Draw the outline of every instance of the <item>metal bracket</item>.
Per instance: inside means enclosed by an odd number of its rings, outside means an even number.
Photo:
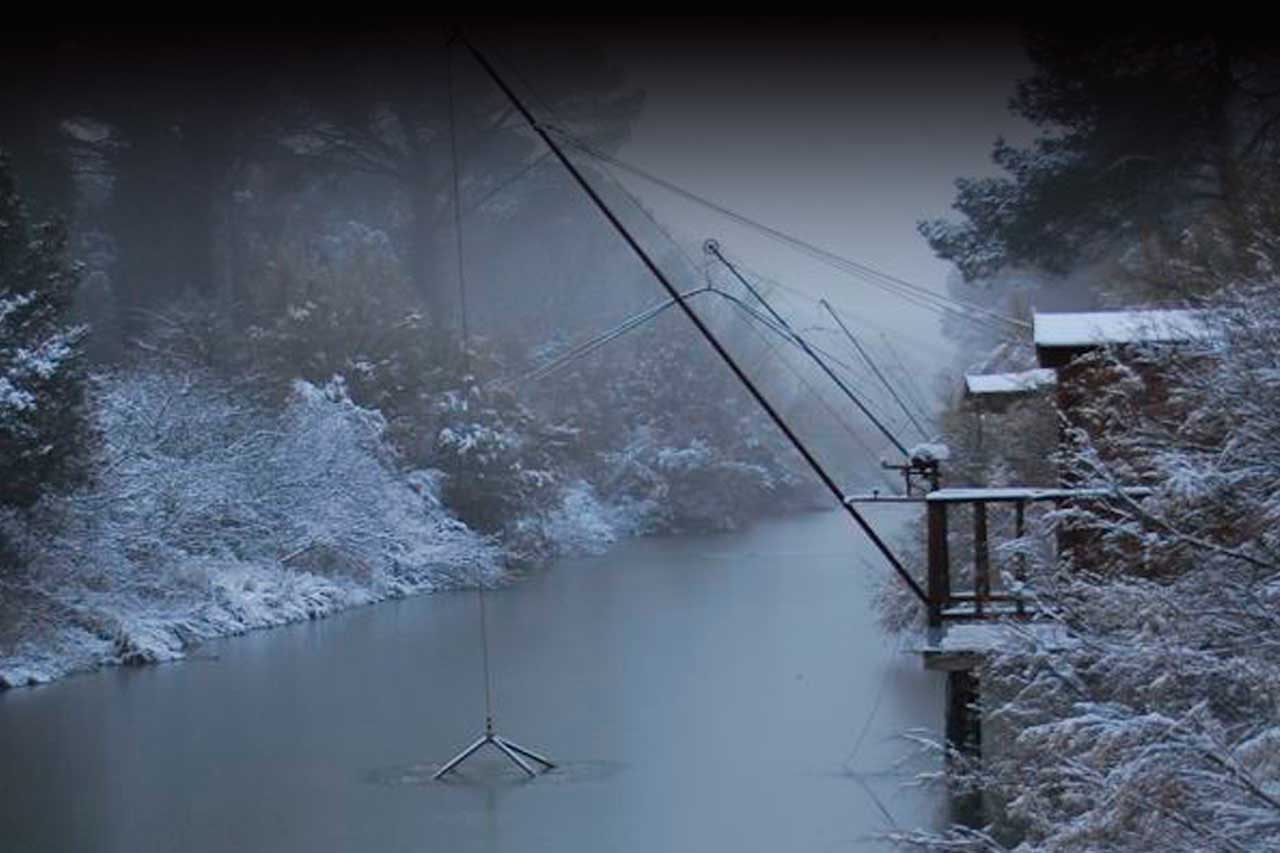
[[[536,777],[537,773],[525,758],[531,759],[548,770],[553,769],[556,765],[548,759],[511,741],[495,734],[491,719],[486,721],[486,726],[484,734],[439,769],[433,776],[433,780],[440,780],[488,743],[500,751],[531,778]]]

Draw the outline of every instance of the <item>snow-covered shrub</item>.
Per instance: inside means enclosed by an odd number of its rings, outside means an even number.
[[[506,392],[469,383],[463,389],[435,395],[428,428],[436,435],[430,462],[446,475],[443,493],[447,506],[469,525],[486,533],[512,533],[519,518],[547,513],[558,499],[567,448],[576,437],[573,431],[549,424]],[[520,538],[528,539],[527,522]]]
[[[559,552],[564,555],[585,555],[602,553],[618,538],[617,511],[601,503],[593,488],[583,480],[571,483],[562,491],[560,503],[547,514],[546,527],[548,537],[555,543]]]
[[[434,439],[417,428],[432,395],[460,385],[467,369],[480,370],[486,365],[483,347],[471,352],[468,366],[456,331],[427,312],[422,295],[407,279],[387,233],[352,220],[331,228],[320,241],[298,235],[275,244],[273,253],[260,262],[259,279],[244,335],[236,341],[239,372],[249,371],[279,399],[287,396],[296,377],[319,384],[338,374],[345,377],[351,397],[362,406],[379,410],[387,417],[389,437],[413,460],[424,463]]]
[[[636,530],[731,530],[747,519],[766,514],[776,492],[785,492],[795,486],[793,475],[785,474],[766,461],[744,460],[729,441],[722,443],[700,438],[672,444],[654,428],[642,426],[631,431],[628,442],[620,449],[602,454],[604,464],[601,491],[626,519],[629,527]]]
[[[794,479],[778,476],[778,471],[765,464],[735,459],[731,450],[697,438],[684,445],[666,445],[653,429],[642,426],[632,431],[626,444],[616,451],[602,453],[598,476],[598,490],[606,504],[609,524],[622,535],[644,535],[649,533],[697,530],[729,530],[769,512],[795,508]]]
[[[340,379],[319,387],[299,380],[283,411],[266,410],[246,401],[209,373],[148,371],[97,377],[92,394],[94,420],[102,439],[93,485],[47,506],[21,541],[28,568],[18,593],[31,611],[41,611],[57,636],[79,630],[104,641],[99,660],[145,660],[171,658],[199,639],[327,613],[350,605],[444,586],[495,582],[501,573],[498,550],[441,509],[434,476],[403,477],[388,463],[382,415],[353,403]],[[13,669],[14,655],[0,648],[0,678]]]

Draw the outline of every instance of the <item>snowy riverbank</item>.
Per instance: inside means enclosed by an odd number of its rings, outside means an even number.
[[[439,587],[431,571],[409,573],[372,583],[265,565],[245,566],[209,574],[205,595],[170,596],[157,600],[113,591],[98,593],[85,589],[58,596],[46,605],[64,617],[29,620],[0,657],[0,686],[33,685],[108,665],[160,662],[180,659],[205,640],[331,615],[352,607],[403,596],[433,591]]]
[[[93,439],[85,480],[71,491],[48,494],[31,509],[0,511],[0,686],[35,684],[100,666],[175,660],[208,639],[329,615],[349,607],[446,588],[500,583],[511,568],[541,565],[559,557],[600,551],[619,538],[654,532],[729,529],[761,514],[811,506],[805,484],[781,465],[768,445],[708,427],[707,435],[729,435],[721,444],[645,424],[628,431],[612,445],[593,446],[581,429],[539,424],[528,410],[473,392],[429,394],[415,430],[437,440],[414,458],[381,410],[359,404],[339,376],[319,385],[297,379],[276,398],[258,383],[199,368],[162,361],[96,375],[89,384],[85,408]]]
[[[415,567],[401,565],[371,577],[367,573],[333,574],[294,569],[283,563],[194,566],[188,581],[155,597],[118,589],[95,590],[86,586],[46,593],[30,590],[21,593],[36,616],[21,619],[0,642],[0,688],[35,685],[106,666],[165,662],[183,659],[205,641],[332,615],[350,608],[477,583],[496,583],[505,577],[504,554],[494,543],[471,533],[459,523],[439,543],[453,552],[439,561]],[[562,537],[559,551],[565,555],[596,552],[615,540],[617,533],[599,516],[587,517],[578,525],[567,511],[554,521],[553,533]]]
[[[276,416],[247,410],[215,384],[172,375],[153,374],[100,381],[94,393],[95,423],[103,439],[94,483],[30,516],[5,515],[3,534],[24,569],[0,586],[0,686],[31,685],[103,666],[176,660],[205,640],[325,616],[359,605],[447,588],[502,581],[510,555],[496,539],[476,533],[454,517],[441,502],[439,472],[400,473],[381,456],[383,422],[378,414],[353,404],[340,387],[319,388],[300,382],[288,406]],[[580,553],[605,548],[618,534],[628,513],[605,510],[584,483],[565,487],[559,507],[522,523],[558,553]]]

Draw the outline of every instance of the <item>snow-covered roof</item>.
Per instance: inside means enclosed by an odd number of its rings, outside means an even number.
[[[1036,368],[1019,372],[990,374],[966,374],[965,379],[966,393],[970,395],[993,395],[1030,393],[1041,388],[1055,385],[1057,380],[1056,371],[1051,368]]]
[[[1212,334],[1204,312],[1172,309],[1074,313],[1035,313],[1033,317],[1035,346],[1043,348],[1091,346],[1113,344],[1175,342],[1202,339]]]

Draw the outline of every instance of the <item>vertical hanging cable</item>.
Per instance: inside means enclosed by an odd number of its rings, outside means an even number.
[[[930,408],[922,402],[925,397],[920,388],[915,382],[913,375],[908,369],[887,335],[881,332],[881,338],[885,349],[898,367],[900,375],[904,381],[902,386],[905,393],[919,412],[926,414]]]
[[[707,240],[704,246],[706,252],[717,259],[769,313],[790,337],[818,366],[862,413],[903,456],[909,456],[908,450],[898,438],[877,418],[873,415],[862,401],[816,352],[815,353],[805,339],[792,330],[789,324],[723,254],[716,240]]]
[[[478,587],[478,594],[481,629],[483,671],[485,694],[485,732],[491,735],[494,731],[494,720],[492,694],[492,685],[489,648],[487,634],[487,622],[485,589],[482,581]]]
[[[896,390],[869,355],[857,339],[827,301],[822,299],[818,302],[832,317],[867,365],[888,391],[891,396],[918,431],[924,441],[929,441],[931,437],[907,406]]]
[[[472,385],[469,342],[465,264],[460,187],[460,164],[457,145],[457,117],[455,99],[454,47],[451,41],[446,49],[448,69],[448,99],[453,196],[453,208],[459,296],[459,315],[463,365],[464,394],[469,396]],[[485,588],[482,580],[477,586],[479,603],[485,702],[486,734],[492,734],[494,730],[491,671],[488,639]],[[469,399],[463,404],[469,405]]]
[[[460,163],[457,144],[457,117],[455,103],[454,49],[451,41],[447,49],[448,75],[448,103],[450,122],[450,145],[452,168],[453,208],[459,294],[459,314],[464,370],[465,376],[470,374],[469,336],[462,219],[462,211],[460,189]]]

